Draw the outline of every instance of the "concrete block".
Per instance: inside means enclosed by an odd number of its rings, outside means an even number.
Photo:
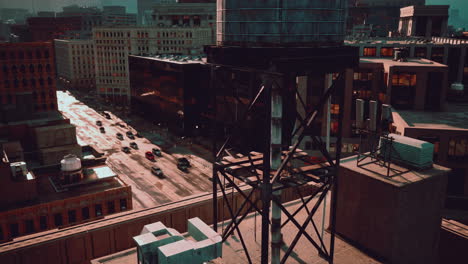
[[[155,223],[149,224],[144,226],[141,232],[141,234],[148,233],[152,233],[156,236],[166,233],[167,227],[161,222],[157,222]]]
[[[215,231],[200,219],[197,217],[193,218],[188,220],[188,232],[191,237],[198,241],[219,236]]]
[[[158,264],[169,264],[190,263],[198,263],[194,261],[194,253],[193,244],[186,240],[182,240],[175,242],[158,248]]]

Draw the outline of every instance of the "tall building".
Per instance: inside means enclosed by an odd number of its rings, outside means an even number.
[[[178,3],[174,4],[160,4],[154,6],[150,24],[162,27],[175,27],[179,26],[186,27],[213,27],[216,23],[216,5],[211,3]]]
[[[97,92],[101,97],[106,99],[125,103],[129,103],[130,97],[129,73],[128,62],[128,55],[172,54],[193,55],[197,55],[203,53],[203,46],[214,43],[213,36],[213,29],[210,27],[101,27],[93,30],[94,38],[96,65],[96,84]]]
[[[373,29],[373,34],[377,36],[388,36],[389,31],[398,31],[398,23],[400,15],[400,8],[407,6],[418,5],[424,5],[426,0],[350,0],[349,2],[347,22],[346,24],[348,32],[351,32],[354,26],[365,24],[368,25],[372,25]]]
[[[54,40],[55,49],[57,66],[57,84],[60,89],[71,89],[90,90],[95,89],[95,70],[94,47],[93,40]]]
[[[399,33],[404,36],[415,36],[424,37],[428,39],[432,37],[447,37],[448,21],[448,13],[449,5],[428,5],[426,6],[409,6],[401,9],[400,12]]]
[[[138,20],[138,24],[141,25],[147,25],[151,20],[151,15],[153,11],[153,7],[158,4],[171,3],[175,3],[178,1],[176,0],[137,0]]]
[[[27,22],[31,36],[32,41],[51,41],[54,39],[58,39],[63,38],[71,32],[78,32],[82,30],[83,18],[79,16],[71,16],[69,17],[32,17],[28,18]]]
[[[8,43],[0,44],[0,60],[1,64],[0,79],[0,97],[1,107],[4,113],[2,120],[4,121],[28,118],[32,112],[39,112],[56,111],[57,107],[54,54],[53,45],[49,42],[33,42],[31,43]]]
[[[126,12],[126,7],[124,6],[104,6],[103,9],[103,25],[106,26],[129,26],[136,25],[137,23],[137,15],[135,14],[131,14]]]
[[[103,22],[103,16],[102,11],[95,7],[81,7],[76,5],[64,6],[62,12],[57,13],[57,17],[81,17],[81,26],[79,30],[68,31],[66,36],[69,40],[71,38],[76,39],[92,39],[92,28],[97,26],[101,26]]]

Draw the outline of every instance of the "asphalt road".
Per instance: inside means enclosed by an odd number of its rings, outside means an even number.
[[[208,156],[208,153],[203,153],[203,149],[195,146],[181,143],[174,144],[174,137],[167,132],[157,132],[148,125],[148,129],[137,131],[116,116],[111,114],[112,119],[108,120],[95,110],[77,99],[70,92],[57,91],[59,109],[65,117],[70,119],[71,123],[77,127],[77,136],[79,145],[95,145],[107,153],[107,165],[113,169],[124,182],[132,186],[133,198],[133,209],[147,208],[166,203],[180,200],[185,197],[211,191],[211,164],[200,156]],[[178,157],[185,157],[190,161],[192,166],[187,173],[180,171],[177,167],[177,161]],[[162,150],[162,157],[156,157],[155,163],[145,158],[145,152],[150,151],[154,146]],[[159,166],[165,175],[163,179],[154,176],[149,169],[153,166]],[[128,154],[121,151],[122,146],[129,146],[130,142],[137,142],[138,150],[132,149]],[[144,138],[129,139],[125,134],[128,130],[142,134]],[[102,134],[95,122],[100,119],[106,132]],[[115,136],[119,132],[124,135],[124,140],[120,140]],[[118,123],[122,124],[126,127],[120,127]]]

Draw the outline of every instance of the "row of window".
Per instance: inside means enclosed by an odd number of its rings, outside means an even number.
[[[37,84],[38,84],[43,87],[45,86],[45,80],[42,78],[38,79],[37,83],[36,81],[37,80],[33,78],[28,81],[27,79],[22,79],[21,83],[23,88],[27,88],[29,85],[31,89],[32,88],[38,87]],[[11,88],[19,88],[20,84],[20,81],[17,79],[15,79],[10,82],[10,80],[4,80],[3,85],[4,83],[4,88],[8,89]],[[53,79],[49,77],[48,79],[47,77],[47,84],[48,86],[52,86],[53,84]]]
[[[445,49],[442,47],[432,47],[431,52],[431,60],[441,63],[443,63],[444,53],[445,55]],[[414,56],[416,57],[423,58],[427,58],[428,50],[427,52],[428,47],[415,47],[414,52]],[[363,56],[366,57],[376,57],[377,55],[377,47],[364,47],[363,52]],[[394,47],[383,47],[381,48],[380,49],[380,57],[393,57]]]
[[[3,73],[6,75],[10,72],[17,75],[18,71],[24,74],[25,72],[26,74],[26,67],[25,65],[21,65],[18,67],[15,65],[9,67],[6,65],[5,64],[2,68]],[[42,64],[38,64],[36,67],[34,64],[30,64],[28,68],[29,72],[30,73],[34,73],[37,69],[37,72],[42,73],[44,69],[44,67]],[[46,72],[50,73],[52,69],[50,64],[46,64],[45,69]]]
[[[47,215],[43,215],[39,217],[39,229],[37,230],[33,219],[29,219],[22,221],[22,223],[15,222],[8,225],[10,237],[13,238],[23,235],[29,234],[50,229],[54,227],[59,227],[65,225],[64,217],[64,213],[57,213],[52,216],[53,226],[49,226],[49,220]],[[91,216],[90,211],[93,210],[95,217],[103,216],[103,211],[102,204],[95,204],[92,208],[88,207],[81,208],[81,216],[80,220],[77,217],[77,210],[73,209],[67,211],[65,215],[68,220],[66,224],[73,224],[79,221],[83,221],[90,219]],[[113,200],[106,203],[107,207],[107,214],[112,214],[116,212],[115,204]],[[120,199],[119,203],[120,211],[127,210],[127,199]],[[6,239],[5,235],[0,225],[0,241]],[[24,228],[24,233],[20,235],[20,224],[22,224]]]
[[[42,50],[38,49],[34,51],[30,50],[25,51],[21,50],[17,50],[8,52],[4,51],[0,51],[0,60],[4,60],[29,59],[36,59],[49,58],[50,56],[49,50]]]

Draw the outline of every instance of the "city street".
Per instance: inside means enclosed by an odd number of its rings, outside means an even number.
[[[146,208],[182,199],[182,198],[211,190],[211,164],[208,160],[211,154],[208,150],[198,146],[190,144],[171,135],[168,131],[136,117],[131,118],[132,122],[138,125],[131,126],[115,115],[111,113],[111,119],[107,119],[94,109],[99,109],[97,103],[89,106],[84,103],[68,92],[58,91],[57,94],[59,109],[77,128],[78,143],[82,145],[94,145],[105,152],[107,157],[107,163],[119,176],[124,182],[132,186],[133,196],[133,205],[134,209]],[[177,168],[177,160],[181,157],[186,157],[192,165],[187,172],[183,172]],[[145,152],[150,151],[155,147],[161,149],[162,157],[156,157],[156,161],[150,161],[145,156]],[[151,166],[157,166],[163,171],[165,178],[159,178],[151,173]],[[130,148],[130,153],[124,153],[121,149],[125,146],[129,147],[130,142],[137,143],[138,149]],[[142,138],[129,139],[126,133],[128,131],[141,134]],[[99,119],[102,123],[106,133],[101,133],[96,123]],[[123,140],[119,140],[115,135],[120,132],[123,136]],[[135,127],[142,129],[137,131]],[[104,107],[105,111],[109,109]]]

